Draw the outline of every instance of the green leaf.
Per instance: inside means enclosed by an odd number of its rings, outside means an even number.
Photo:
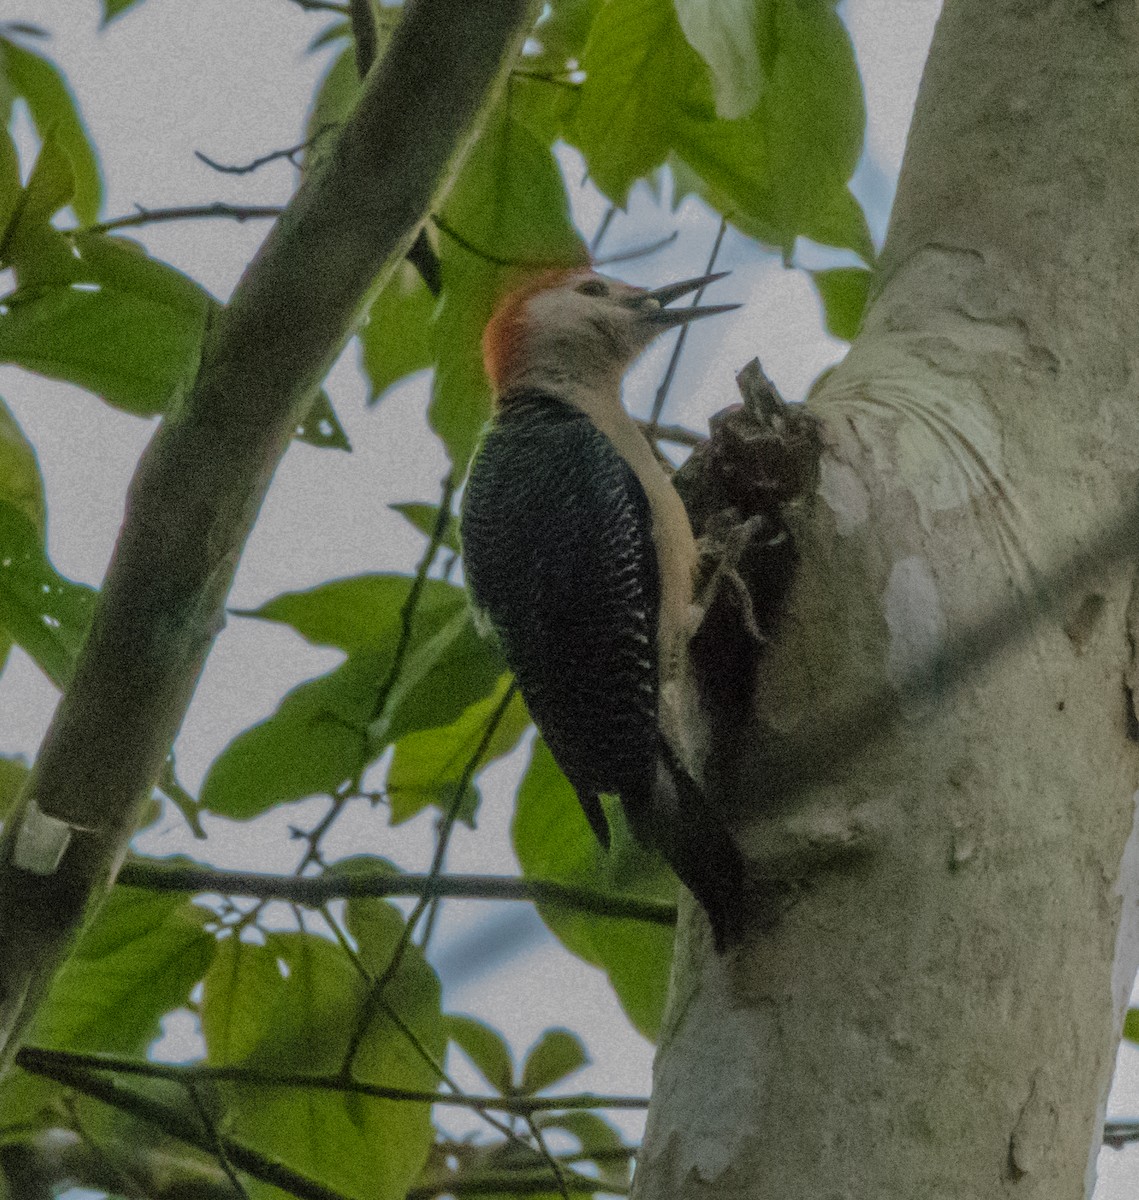
[[[504,666],[496,645],[477,630],[470,607],[466,605],[436,632],[420,639],[412,646],[373,731],[388,744],[416,731],[435,728],[452,723],[470,706],[490,694],[503,672]]]
[[[477,439],[491,412],[490,389],[481,360],[481,335],[494,309],[495,300],[502,289],[499,270],[457,248],[446,247],[441,255],[443,290],[433,327],[435,368],[428,417],[432,429],[442,441],[453,465],[462,472],[472,455]]]
[[[510,108],[512,116],[526,126],[543,144],[552,145],[572,123],[581,94],[579,64],[596,14],[602,6],[602,0],[563,0],[547,7],[527,46],[537,53],[527,53],[510,79]]]
[[[106,26],[111,21],[129,9],[135,7],[142,0],[103,0],[103,19],[102,24]]]
[[[331,863],[325,868],[324,877],[339,876],[354,878],[363,876],[370,877],[383,874],[397,876],[403,874],[402,870],[390,860],[376,855],[368,854],[361,854],[347,857]]]
[[[286,984],[276,956],[269,947],[242,941],[238,936],[229,936],[218,943],[216,952],[205,976],[200,1010],[203,1035],[206,1043],[210,1065],[229,1065],[245,1059],[264,1035],[264,1017],[280,1000]]]
[[[361,351],[361,366],[369,381],[368,404],[375,404],[393,384],[416,371],[430,367],[432,363],[431,323],[436,301],[414,268],[404,259],[369,308],[366,323],[359,332]]]
[[[352,38],[352,22],[344,20],[336,20],[313,38],[308,47],[308,52],[313,53],[317,50],[338,40]]]
[[[488,1025],[470,1016],[459,1014],[446,1014],[443,1019],[447,1036],[463,1051],[492,1087],[501,1095],[509,1095],[513,1086],[513,1064],[510,1051],[502,1035]]]
[[[72,252],[64,236],[52,226],[52,217],[69,202],[74,192],[74,176],[71,163],[52,132],[43,141],[26,187],[15,197],[10,223],[4,234],[2,265],[14,267],[20,287],[32,288],[42,284],[68,284],[74,278],[75,270]]]
[[[4,402],[0,399],[0,666],[15,640],[60,689],[67,682],[90,621],[95,593],[57,574],[43,550],[44,516],[43,484],[35,452]]]
[[[553,70],[567,67],[569,63],[579,61],[598,11],[602,6],[602,0],[558,0],[548,8],[533,34],[541,48],[541,53],[533,60],[544,69]],[[525,65],[529,65],[531,60],[527,59]]]
[[[44,540],[46,515],[43,485],[35,452],[6,404],[0,398],[0,503],[7,503],[30,522],[41,546]],[[4,605],[3,595],[8,589],[5,579],[5,574],[13,569],[10,560],[7,567],[0,565],[0,672],[6,663],[13,639],[3,619]],[[39,627],[34,627],[37,640],[40,636]],[[0,553],[0,564],[4,556]]]
[[[0,242],[5,240],[8,226],[22,194],[22,190],[18,156],[12,139],[6,128],[0,127]]]
[[[31,771],[25,757],[0,755],[0,819],[6,815],[19,795]]]
[[[359,98],[361,83],[355,57],[354,45],[347,43],[332,60],[316,91],[306,133],[309,139],[328,127],[342,125],[351,114]],[[329,28],[324,36],[331,40],[338,37],[352,38],[350,24],[339,23]]]
[[[376,979],[388,971],[398,946],[403,946],[400,964],[384,989],[383,1004],[374,1010],[355,1062],[355,1074],[368,1082],[419,1090],[434,1090],[438,1082],[438,1069],[446,1050],[446,1036],[440,1007],[441,987],[437,976],[416,945],[403,941],[406,930],[403,916],[393,904],[374,898],[351,898],[345,905],[345,924],[357,944],[362,964]],[[388,1176],[389,1195],[402,1199],[409,1181],[423,1166],[434,1137],[429,1106],[396,1103],[389,1107],[389,1120],[401,1122],[409,1144],[389,1148]]]
[[[17,641],[60,688],[70,676],[75,656],[88,628],[93,602],[90,591],[59,576],[48,561],[43,548],[46,516],[42,481],[35,453],[7,406],[0,399],[0,667],[4,663],[13,641]]]
[[[609,0],[595,19],[582,62],[586,77],[571,136],[585,156],[592,179],[611,201],[624,207],[631,186],[661,164],[676,140],[676,126],[682,112],[697,121],[710,121],[714,115],[711,85],[706,67],[684,37],[671,0]]]
[[[852,342],[860,330],[869,295],[872,273],[864,268],[850,267],[810,272],[822,300],[827,331],[834,336]]]
[[[291,690],[271,717],[238,735],[211,766],[199,796],[204,809],[246,820],[277,803],[333,792],[377,758],[388,744],[414,731],[448,724],[492,690],[503,668],[495,648],[477,635],[462,588],[428,579],[416,611],[404,664],[377,721],[373,719],[380,692],[390,672],[402,630],[402,610],[414,582],[409,577],[375,575],[342,580],[303,592],[286,594],[245,615],[291,624],[307,640],[348,650],[348,660],[334,671]]]
[[[569,81],[560,84],[529,74],[520,74],[512,77],[510,100],[512,117],[523,126],[543,145],[552,146],[573,124],[581,93],[580,85]]]
[[[349,653],[364,649],[375,650],[390,645],[400,634],[403,607],[414,583],[410,576],[391,573],[373,573],[336,580],[303,591],[284,593],[254,610],[234,610],[237,615],[289,625],[310,643],[338,648]],[[416,625],[433,630],[439,628],[467,603],[464,589],[442,581],[427,579],[424,585],[416,611]]]
[[[74,195],[69,200],[80,222],[88,225],[97,220],[102,201],[102,185],[96,153],[69,88],[59,70],[45,58],[5,38],[0,38],[0,79],[5,80],[12,93],[24,99],[41,142],[46,142],[50,133],[56,139],[70,162],[74,178]]]
[[[132,887],[113,890],[58,975],[45,1005],[40,1009],[29,1039],[34,1044],[66,1049],[141,1054],[160,1031],[159,1018],[188,1001],[190,992],[208,969],[217,942],[205,928],[214,915],[180,896],[156,894]]]
[[[846,186],[861,154],[865,115],[861,82],[848,33],[828,0],[768,0],[761,15],[759,50],[764,83],[758,106],[746,117],[736,121],[697,121],[679,112],[675,149],[704,182],[704,197],[752,236],[781,248],[789,258],[797,236],[852,250],[871,262],[874,250],[864,215]]]
[[[37,532],[43,537],[46,517],[43,484],[35,452],[7,405],[0,398],[0,498],[28,518]]]
[[[717,114],[724,119],[740,118],[754,108],[760,94],[761,74],[756,33],[757,8],[766,8],[766,0],[674,0],[677,17],[687,41],[700,55],[710,70],[715,93]]]
[[[590,1060],[580,1039],[565,1029],[551,1029],[544,1032],[528,1054],[524,1066],[521,1089],[524,1094],[534,1094],[560,1081],[588,1064]]]
[[[204,926],[214,919],[210,913],[179,896],[158,895],[139,889],[118,887],[112,891],[61,970],[27,1037],[32,1044],[67,1050],[115,1053],[142,1058],[159,1031],[162,1016],[187,1004],[192,990],[207,971],[216,942]],[[121,1137],[137,1137],[137,1128],[126,1131],[117,1114],[111,1116],[97,1101],[87,1110],[85,1102],[60,1085],[15,1070],[0,1085],[0,1116],[8,1126],[15,1122],[39,1128],[57,1126],[62,1105],[76,1103],[86,1132],[101,1143],[112,1144]],[[191,1108],[186,1099],[161,1081],[133,1080],[131,1090],[160,1096],[164,1102]],[[158,1151],[164,1139],[156,1130],[148,1132],[148,1145]],[[185,1113],[187,1122],[195,1119],[192,1110]]]
[[[440,247],[444,291],[435,313],[433,340],[436,369],[428,421],[443,442],[454,465],[461,469],[469,460],[480,430],[490,413],[490,393],[482,362],[481,333],[499,299],[521,272],[547,267],[581,265],[589,258],[571,223],[563,179],[549,146],[541,142],[511,113],[508,88],[505,102],[490,116],[442,210],[444,226],[459,235],[474,250],[466,249],[444,233]]]
[[[618,804],[607,807],[614,847],[607,856],[593,836],[573,790],[556,765],[544,742],[536,740],[530,763],[520,787],[512,830],[514,848],[526,878],[544,878],[603,891],[669,901],[675,899],[677,886],[674,876],[659,858],[636,845],[628,833]],[[646,1037],[654,1038],[659,1030],[672,959],[673,930],[632,920],[604,918],[552,906],[538,906],[538,911],[551,931],[575,954],[605,971],[629,1019]]]
[[[70,167],[52,138],[48,139],[36,164],[16,226],[8,242],[8,255],[20,287],[0,305],[0,359],[89,389],[114,406],[145,417],[161,412],[190,384],[197,369],[202,335],[216,303],[190,278],[147,254],[136,242],[87,233],[64,235],[50,226],[50,219],[69,195]],[[294,436],[317,447],[352,448],[323,389]]]
[[[366,1200],[401,1200],[423,1167],[433,1138],[429,1106],[302,1088],[266,1088],[226,1084],[221,1092],[232,1097],[232,1136],[341,1194]],[[302,933],[271,933],[266,938],[266,953],[285,964],[287,977],[277,1001],[261,1013],[262,1037],[247,1060],[248,1066],[279,1072],[334,1073],[341,1069],[350,1039],[361,1016],[365,988],[359,973],[341,949],[320,937]],[[434,1071],[382,1008],[366,1029],[354,1062],[354,1078],[373,1084],[433,1091],[437,1081]],[[440,1057],[445,1044],[438,1004],[438,981],[415,947],[409,946],[402,966],[385,990],[385,998],[428,1056]],[[393,907],[371,901],[354,903],[349,925],[366,963],[389,953],[403,921]],[[389,913],[361,912],[361,903],[368,910],[385,907]]]
[[[388,507],[399,513],[415,528],[429,539],[433,536],[439,510],[437,505],[418,502],[391,503]],[[458,524],[453,515],[449,519],[441,544],[454,553],[462,553],[458,536]]]
[[[76,656],[86,634],[94,607],[96,593],[92,589],[72,582],[55,571],[45,554],[41,535],[25,512],[0,497],[0,629],[27,652],[57,687],[64,688],[70,678]]]
[[[351,444],[333,409],[327,393],[322,389],[318,394],[306,416],[294,433],[296,439],[318,448],[327,448],[351,451]]]
[[[440,1078],[436,1066],[442,1062],[447,1039],[440,1006],[442,985],[418,946],[405,940],[406,923],[398,908],[388,901],[370,897],[352,897],[345,904],[345,925],[357,944],[360,961],[375,979],[388,973],[397,950],[401,953],[398,967],[385,986],[382,1005],[373,1013],[358,1061],[361,1076],[396,1087],[433,1089]],[[401,1022],[412,1034],[418,1046],[399,1027]],[[432,1061],[425,1060],[424,1050]]]
[[[1135,1008],[1129,1008],[1126,1013],[1123,1031],[1123,1037],[1130,1041],[1139,1043],[1139,1009]]]
[[[332,794],[383,751],[383,745],[371,742],[366,731],[379,685],[391,660],[375,653],[360,652],[334,671],[304,683],[288,693],[272,716],[238,734],[211,765],[198,795],[201,808],[239,820],[254,818],[273,806],[315,795]]]
[[[583,61],[587,76],[569,138],[582,150],[594,181],[611,200],[623,205],[634,182],[647,177],[673,155],[688,166],[703,198],[752,236],[791,252],[797,236],[853,250],[870,262],[874,249],[863,214],[846,186],[861,153],[865,114],[860,81],[850,39],[830,0],[764,0],[753,7],[756,57],[761,84],[758,102],[736,120],[716,119],[712,74],[684,35],[673,0],[610,0],[594,23]],[[752,75],[752,48],[724,37],[741,0],[711,7],[699,0],[677,0],[685,19],[700,26],[696,42],[714,60],[722,113],[726,77],[736,78],[730,109],[745,103],[741,80]],[[727,68],[727,55],[744,55],[741,70]]]
[[[391,824],[397,825],[416,815],[431,803],[448,812],[454,802],[456,792],[475,752],[481,745],[487,729],[513,681],[511,676],[503,675],[490,695],[469,706],[452,724],[406,735],[397,742],[385,785]],[[503,713],[496,730],[483,750],[475,776],[490,763],[512,751],[531,722],[520,695],[516,693]],[[480,798],[472,780],[458,810],[458,817],[472,827]]]
[[[190,383],[197,368],[201,338],[213,301],[197,284],[173,268],[150,257],[128,240],[83,233],[68,239],[55,235],[67,257],[52,261],[53,272],[66,262],[67,278],[29,283],[26,271],[39,269],[39,256],[18,258],[15,263],[20,286],[0,311],[0,359],[88,389],[116,407],[144,416],[163,412],[174,397]]]

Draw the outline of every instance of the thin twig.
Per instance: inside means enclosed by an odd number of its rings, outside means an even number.
[[[575,91],[581,90],[581,82],[567,78],[555,73],[547,73],[531,71],[516,68],[511,73],[511,77],[532,80]]]
[[[674,231],[668,235],[646,245],[594,260],[594,265],[600,267],[629,261],[649,256],[661,250],[676,241],[678,237],[678,231]]]
[[[382,716],[404,665],[411,644],[415,615],[431,568],[445,537],[452,516],[451,507],[456,485],[454,473],[450,472],[443,478],[439,505],[431,536],[418,565],[412,586],[401,609],[401,624],[399,638],[388,674],[378,690],[371,717],[372,723]],[[362,767],[356,781],[358,787]]]
[[[308,847],[294,871],[294,876],[301,876],[307,867],[315,863],[323,865],[320,847],[322,839],[339,817],[349,799],[353,798],[349,793],[331,795],[329,809],[313,829],[303,836],[308,842]]]
[[[173,751],[166,758],[156,787],[177,807],[191,830],[195,838],[205,840],[207,835],[201,823],[201,810],[197,800],[182,786],[177,777],[176,767]]]
[[[249,174],[272,162],[284,159],[294,166],[300,168],[296,156],[310,149],[331,131],[340,127],[335,123],[325,123],[308,138],[294,146],[274,151],[243,164],[222,164],[197,150],[193,152],[196,158],[212,169],[220,173],[239,175]]]
[[[609,204],[589,244],[589,252],[591,260],[594,258],[614,219],[617,211],[617,205]]]
[[[558,1096],[505,1096],[456,1094],[372,1085],[342,1076],[279,1072],[235,1066],[215,1066],[158,1063],[109,1055],[70,1052],[25,1045],[17,1054],[17,1062],[24,1069],[34,1074],[58,1079],[63,1072],[102,1071],[161,1079],[183,1086],[187,1079],[197,1082],[226,1082],[246,1086],[307,1089],[365,1096],[376,1099],[496,1111],[525,1116],[531,1113],[601,1109],[622,1110],[642,1110],[648,1107],[648,1098],[587,1093]]]
[[[214,1152],[207,1132],[187,1126],[184,1114],[177,1109],[130,1090],[113,1080],[103,1080],[90,1072],[100,1068],[92,1063],[86,1069],[75,1059],[57,1052],[48,1052],[48,1056],[37,1056],[26,1048],[18,1053],[18,1060],[25,1069],[54,1081],[155,1126],[164,1133],[210,1154]],[[253,1177],[275,1186],[302,1200],[347,1200],[343,1195],[228,1137],[218,1134],[231,1162]],[[27,1053],[28,1063],[22,1060]]]
[[[1125,1145],[1139,1141],[1139,1120],[1131,1117],[1105,1121],[1103,1133],[1103,1143],[1114,1149],[1122,1149]]]
[[[198,1088],[192,1080],[185,1084],[185,1090],[192,1102],[212,1145],[212,1153],[232,1186],[235,1193],[241,1200],[249,1200],[248,1192],[237,1176],[215,1124],[205,1105]]]
[[[121,229],[175,221],[216,218],[233,219],[240,223],[253,219],[274,219],[284,211],[283,206],[237,205],[220,202],[204,205],[148,209],[140,205],[136,213],[88,226],[84,232],[107,233]],[[438,259],[422,228],[405,257],[417,271],[432,294],[437,297],[443,289]]]
[[[550,1151],[542,1131],[535,1121],[533,1114],[526,1114],[526,1122],[543,1158],[555,1177],[559,1191],[564,1200],[570,1200],[566,1174],[562,1166]]]
[[[358,897],[417,897],[526,902],[568,908],[604,917],[633,920],[668,926],[676,923],[676,907],[670,903],[572,886],[553,881],[500,875],[456,874],[399,874],[380,871],[348,875],[331,870],[319,876],[274,875],[167,864],[134,857],[125,862],[118,877],[118,884],[151,890],[243,896],[266,900],[284,900],[317,909],[331,900]]]
[[[355,47],[355,56],[358,75],[361,80],[366,77],[375,60],[378,42],[377,18],[372,0],[349,0],[350,17]]]
[[[655,429],[658,424],[685,345],[690,326],[686,324],[682,326],[667,367],[665,375],[655,397],[650,417],[650,430]],[[727,228],[727,219],[722,217],[708,262],[705,274],[712,274]],[[701,287],[695,294],[691,302],[693,307],[698,306],[703,296],[705,288]]]
[[[438,881],[442,874],[449,842],[467,791],[500,724],[517,691],[517,684],[513,680],[488,721],[479,743],[460,776],[456,789],[439,830],[436,850],[427,875],[428,880]],[[427,917],[420,947],[425,950],[432,936],[438,911],[441,894],[437,891],[424,894]]]
[[[435,851],[427,876],[429,883],[428,889],[424,891],[404,925],[400,938],[387,965],[370,992],[345,1058],[344,1070],[349,1073],[365,1029],[373,1016],[376,1005],[382,1000],[385,989],[398,971],[419,922],[425,911],[434,899],[430,887],[439,877],[449,841],[465,794],[516,690],[516,684],[512,683],[487,723],[483,737],[465,767],[457,787],[455,795],[441,824]]]
[[[468,1175],[453,1175],[410,1188],[406,1194],[406,1200],[428,1200],[440,1196],[466,1197],[471,1196],[519,1196],[548,1194],[550,1190],[549,1173],[530,1170],[501,1170],[492,1172],[473,1172]],[[630,1191],[626,1186],[575,1173],[567,1175],[566,1184],[572,1191],[597,1194],[628,1195]]]
[[[69,1093],[63,1098],[62,1105],[67,1114],[71,1129],[102,1167],[115,1187],[126,1192],[133,1189],[144,1196],[146,1192],[146,1181],[137,1163],[130,1160],[130,1155],[120,1152],[113,1157],[94,1136],[87,1126],[86,1120],[81,1117],[76,1096]]]
[[[436,848],[428,873],[428,879],[437,881],[441,877],[449,844],[465,795],[481,765],[484,756],[517,692],[517,683],[513,680],[488,721],[481,740],[465,766],[443,821],[440,826]],[[420,947],[425,950],[430,940],[440,899],[439,893],[425,893],[422,903],[427,909],[427,921]]]
[[[565,261],[541,260],[503,257],[473,243],[447,223],[439,214],[431,214],[430,220],[439,231],[467,252],[492,265],[504,268],[516,268],[521,270],[538,271],[565,266]]]
[[[416,1034],[403,1020],[386,999],[381,997],[380,1004],[384,1012],[440,1082],[446,1085],[454,1095],[463,1095],[462,1090]],[[326,906],[322,912],[338,942],[369,989],[374,989],[376,981],[357,950],[351,944],[341,924]],[[529,1148],[507,1123],[496,1118],[484,1109],[477,1109],[478,1115],[489,1125],[508,1139]],[[344,1070],[348,1069],[351,1059],[346,1053]]]
[[[268,219],[278,217],[285,210],[280,206],[244,206],[216,202],[198,206],[182,206],[154,209],[149,209],[139,206],[136,213],[88,226],[85,232],[96,233],[108,233],[120,229],[174,221],[213,218],[227,218],[242,222],[251,219]]]
[[[0,1066],[6,1063],[42,1002],[91,905],[104,897],[179,727],[217,632],[240,554],[298,419],[356,326],[362,305],[403,254],[492,100],[535,18],[536,0],[503,0],[475,7],[460,0],[421,0],[406,7],[385,55],[385,69],[370,74],[336,147],[303,181],[288,207],[292,219],[277,222],[205,337],[196,378],[183,389],[176,419],[161,424],[131,482],[129,504],[91,626],[20,803],[6,816],[0,847]],[[68,850],[29,886],[20,858],[28,835],[46,825]],[[166,637],[174,613],[179,636]]]
[[[653,424],[649,421],[638,420],[637,423],[644,433],[657,441],[664,441],[693,448],[701,445],[708,439],[704,436],[678,425]]]
[[[324,865],[320,849],[321,840],[338,818],[352,795],[347,792],[330,796],[330,806],[324,815],[311,830],[306,831],[295,826],[290,826],[290,835],[308,842],[306,850],[294,869],[292,879],[300,879],[308,866],[316,863]],[[234,926],[236,931],[256,925],[269,897],[258,897],[259,902],[241,916]],[[285,896],[280,898],[288,900],[296,904],[295,897]],[[297,912],[298,923],[303,928],[301,917]],[[238,893],[225,893],[230,896]]]

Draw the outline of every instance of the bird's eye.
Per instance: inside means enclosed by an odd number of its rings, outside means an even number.
[[[591,278],[582,282],[576,289],[578,293],[589,296],[604,297],[608,295],[608,287],[603,280],[595,278]]]

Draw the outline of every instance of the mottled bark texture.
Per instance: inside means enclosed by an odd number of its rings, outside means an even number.
[[[1139,270],[1139,10],[1128,0],[947,0],[927,66],[874,301],[857,344],[810,400],[825,440],[818,497],[796,520],[801,563],[778,641],[760,666],[759,722],[733,778],[743,837],[760,873],[778,868],[782,902],[740,955],[717,960],[693,923],[684,923],[636,1193],[638,1200],[885,1200],[1074,1199],[1091,1195],[1104,1104],[1137,952],[1134,798],[1139,769],[1132,687],[1135,637],[1134,567],[1125,561],[1106,566],[1065,592],[1058,616],[1031,601],[1043,580],[1134,498],[1139,472]],[[922,664],[1000,607],[1024,598],[1018,634],[982,668],[928,678]],[[874,698],[894,693],[901,715],[887,730],[861,729],[825,746],[800,737],[826,711],[884,713]]]

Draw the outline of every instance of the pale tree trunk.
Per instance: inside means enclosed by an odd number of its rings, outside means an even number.
[[[737,782],[749,850],[760,861],[797,846],[805,867],[774,922],[735,957],[720,961],[685,927],[636,1190],[639,1200],[748,1197],[787,1200],[910,1200],[1003,1197],[1073,1200],[1090,1195],[1106,1094],[1139,945],[1139,855],[1132,839],[1139,756],[1131,690],[1137,617],[1130,563],[1102,564],[977,671],[906,700],[890,729],[801,754],[773,797],[771,756],[833,709],[842,712],[920,675],[922,661],[1020,597],[1031,610],[1041,583],[1134,500],[1139,476],[1139,11],[1133,0],[947,0],[925,73],[875,301],[857,345],[811,400],[825,440],[819,496],[798,522],[802,560],[779,643],[764,664],[758,695],[763,724]],[[803,768],[811,779],[788,801]]]

